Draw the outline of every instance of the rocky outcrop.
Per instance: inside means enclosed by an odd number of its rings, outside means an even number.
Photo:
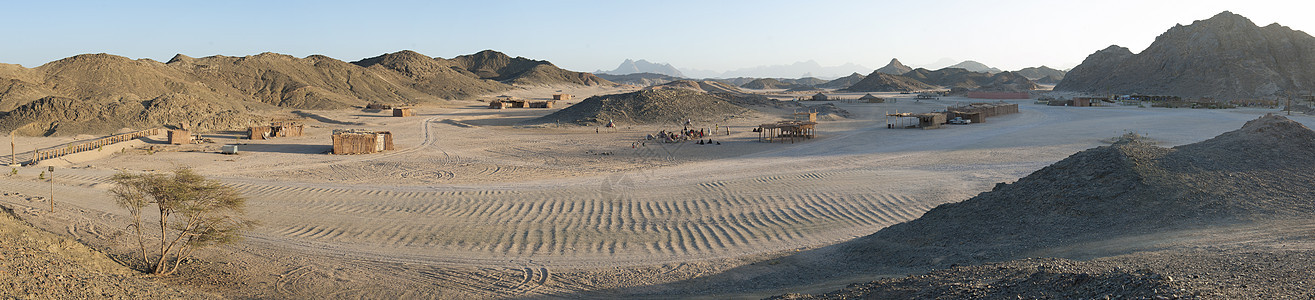
[[[968,60],[943,68],[956,68],[963,69],[974,72],[978,72],[989,73],[993,74],[1003,72],[1000,69],[991,67],[976,61]]]
[[[771,78],[762,78],[751,81],[740,86],[741,88],[756,89],[790,89],[800,87],[800,85],[782,82],[779,80]]]
[[[1184,97],[1211,97],[1219,99],[1232,99],[1270,97],[1288,92],[1307,92],[1315,90],[1315,67],[1315,38],[1305,33],[1275,23],[1260,28],[1245,17],[1229,12],[1224,12],[1208,19],[1194,22],[1188,26],[1178,25],[1161,34],[1144,52],[1133,54],[1125,48],[1114,46],[1094,53],[1067,74],[1063,81],[1056,86],[1055,90],[1096,93],[1132,93],[1174,95]]]
[[[887,65],[880,68],[875,71],[877,72],[894,75],[901,75],[913,70],[912,68],[907,66],[903,64],[897,59],[892,58],[892,59]]]
[[[576,104],[530,122],[534,124],[549,123],[564,123],[586,125],[599,125],[615,122],[622,124],[649,124],[664,123],[673,124],[689,119],[704,121],[721,121],[747,111],[746,109],[728,102],[721,96],[684,89],[652,89],[627,93],[590,97]]]
[[[924,90],[933,88],[935,87],[914,79],[899,75],[893,75],[874,71],[863,79],[849,87],[841,90],[848,92],[904,92]]]
[[[1038,67],[1029,67],[1013,72],[1032,80],[1037,80],[1049,77],[1061,79],[1065,76],[1066,72],[1061,70],[1054,69],[1046,66],[1042,66]]]

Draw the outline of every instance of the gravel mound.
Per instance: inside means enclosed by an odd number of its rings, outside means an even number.
[[[1206,226],[1315,216],[1315,204],[1309,199],[1315,192],[1315,184],[1306,175],[1315,165],[1315,132],[1294,121],[1272,114],[1249,122],[1242,128],[1205,141],[1171,148],[1158,147],[1136,138],[1126,138],[1112,145],[1082,151],[1010,184],[998,184],[994,189],[962,202],[940,205],[916,220],[892,226],[848,244],[848,250],[861,260],[881,261],[895,252],[907,257],[937,257],[940,265],[976,263],[986,259],[1013,259],[1025,251],[1125,235]]]
[[[0,207],[0,295],[13,299],[221,299],[214,295],[170,287],[118,264],[103,254],[81,244],[35,228],[15,218],[8,209]]]
[[[613,121],[623,124],[641,124],[680,123],[688,119],[700,121],[720,121],[735,117],[748,111],[727,101],[721,96],[684,89],[653,89],[626,93],[590,97],[576,104],[540,118],[526,122],[532,124],[559,123],[568,123],[584,125],[601,125]]]
[[[853,284],[839,291],[816,295],[790,294],[776,296],[768,299],[1104,299],[1108,298],[1127,299],[1153,299],[1157,297],[1172,299],[1190,297],[1189,293],[1171,285],[1172,277],[1147,269],[1122,269],[1104,264],[1050,258],[1023,260],[938,270],[925,274]]]
[[[1303,248],[1257,254],[1248,253],[1246,249],[1172,249],[1165,252],[1117,252],[1091,262],[1021,259],[1033,254],[1075,245],[1093,245],[1124,237],[1232,226],[1258,226],[1262,224],[1303,224],[1315,216],[1315,183],[1308,179],[1309,170],[1315,167],[1315,131],[1284,117],[1270,114],[1249,122],[1241,128],[1202,142],[1170,148],[1158,147],[1136,136],[1127,136],[1112,145],[1085,150],[1035,172],[1011,184],[998,184],[993,190],[964,201],[940,205],[918,218],[835,247],[836,265],[866,265],[889,269],[940,269],[927,274],[853,285],[837,292],[820,295],[782,295],[786,299],[915,298],[1114,298],[1193,297],[1200,295],[1225,295],[1237,297],[1291,293],[1292,287],[1306,286],[1301,278],[1310,278],[1313,253]],[[1167,274],[1191,280],[1169,287]],[[1244,236],[1235,238],[1254,242],[1262,237]],[[1276,257],[1294,257],[1280,265]],[[1155,271],[1126,271],[1150,267]]]

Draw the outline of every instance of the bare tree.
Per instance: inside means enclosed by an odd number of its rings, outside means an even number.
[[[150,272],[158,276],[165,276],[175,273],[182,262],[200,248],[234,242],[240,237],[239,232],[252,227],[255,223],[245,219],[245,198],[237,191],[214,180],[207,179],[187,168],[180,168],[169,174],[148,173],[144,174],[131,174],[124,172],[114,175],[111,179],[116,185],[110,191],[118,205],[129,210],[132,219],[129,227],[136,236],[142,261]],[[158,213],[158,220],[151,220],[159,224],[147,225],[143,211],[150,209],[153,204]],[[148,251],[148,243],[152,246],[158,242],[158,252]],[[159,230],[158,237],[153,231],[157,225]]]

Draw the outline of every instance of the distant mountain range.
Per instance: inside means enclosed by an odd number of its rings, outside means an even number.
[[[639,73],[648,73],[666,75],[668,76],[684,78],[685,76],[682,72],[670,64],[666,63],[654,63],[641,59],[637,61],[629,59],[625,59],[614,71],[605,71],[599,70],[594,73],[604,73],[612,75],[623,75]]]
[[[679,69],[667,63],[653,63],[642,59],[637,61],[627,59],[615,71],[599,71],[595,73],[605,73],[613,75],[622,75],[636,73],[648,73],[661,74],[675,77],[713,79],[721,79],[742,77],[751,78],[790,78],[813,77],[828,79],[838,78],[855,72],[868,72],[872,69],[860,65],[849,63],[837,66],[824,66],[812,60],[785,65],[775,65],[751,67],[722,72],[717,71],[694,69]]]
[[[1108,93],[1127,94],[1131,93],[1233,99],[1274,97],[1288,93],[1308,94],[1315,89],[1315,36],[1277,24],[1260,27],[1242,16],[1226,11],[1205,20],[1196,21],[1186,26],[1179,24],[1157,37],[1155,41],[1141,53],[1134,54],[1127,48],[1114,45],[1091,54],[1079,65],[1068,72],[1055,90],[1104,94]]]
[[[567,85],[608,85],[613,83],[590,74],[560,69],[550,62],[510,56],[490,50],[448,59],[430,57],[411,51],[399,51],[350,63],[320,55],[301,58],[273,53],[240,57],[218,56],[194,58],[179,54],[166,63],[145,59],[134,60],[109,54],[84,54],[63,59],[30,69],[15,65],[0,65],[0,131],[16,130],[17,134],[32,135],[105,134],[124,128],[143,128],[184,125],[198,131],[236,129],[265,121],[258,112],[275,109],[334,109],[365,105],[372,102],[395,104],[431,103],[451,99],[461,99],[512,89],[518,86]]]

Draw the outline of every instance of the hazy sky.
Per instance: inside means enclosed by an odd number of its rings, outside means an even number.
[[[0,62],[34,67],[53,60],[84,53],[105,53],[166,61],[176,53],[199,57],[219,54],[237,56],[274,52],[302,57],[318,53],[349,62],[403,49],[446,58],[491,48],[515,56],[547,60],[565,68],[579,71],[610,70],[627,58],[670,63],[678,67],[721,71],[761,65],[788,64],[811,59],[828,66],[851,62],[877,69],[894,57],[909,65],[928,64],[943,58],[974,60],[1006,70],[1042,65],[1069,69],[1091,53],[1115,43],[1139,52],[1175,23],[1187,24],[1227,10],[1246,16],[1261,26],[1276,22],[1303,31],[1315,30],[1314,5],[1306,1],[1231,0],[1227,1],[800,1],[468,1],[4,1]]]

